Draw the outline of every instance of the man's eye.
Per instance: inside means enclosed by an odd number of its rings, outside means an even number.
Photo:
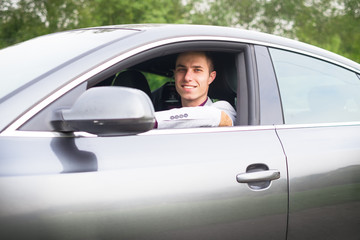
[[[179,72],[183,72],[187,70],[183,68],[182,68],[177,68],[176,71]]]
[[[196,69],[193,71],[198,72],[202,72],[202,69]]]

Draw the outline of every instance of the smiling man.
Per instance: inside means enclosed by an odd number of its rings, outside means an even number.
[[[182,108],[178,108],[164,111],[156,112],[155,115],[157,128],[178,128],[201,127],[232,126],[235,120],[236,112],[232,106],[227,101],[220,101],[213,103],[208,96],[209,85],[216,79],[216,71],[214,71],[213,61],[209,53],[205,52],[186,52],[178,55],[175,66],[174,75],[176,89],[181,98]]]
[[[213,82],[216,76],[216,71],[214,71],[212,61],[210,57],[207,53],[199,52],[188,52],[179,55],[177,59],[174,73],[175,79],[175,85],[177,91],[181,97],[182,107],[192,107],[199,106],[204,103],[208,98],[207,94],[208,94],[209,85]]]

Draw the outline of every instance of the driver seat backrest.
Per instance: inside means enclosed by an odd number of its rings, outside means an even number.
[[[113,86],[120,86],[133,88],[141,90],[144,92],[152,99],[152,96],[150,88],[146,78],[142,73],[136,70],[125,70],[117,75],[115,79],[114,78]]]
[[[223,56],[219,55],[216,62],[215,69],[217,73],[215,80],[210,84],[209,89],[208,96],[212,99],[224,100],[228,102],[236,109],[236,84],[237,80],[236,73],[236,67],[234,64],[234,59],[228,56]]]

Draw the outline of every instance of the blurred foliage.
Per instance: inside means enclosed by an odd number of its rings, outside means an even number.
[[[223,0],[149,0],[145,1],[123,0],[0,0],[0,49],[8,46],[40,35],[69,29],[105,25],[140,23],[188,23],[214,25],[230,26],[260,31],[283,36],[309,43],[332,51],[360,63],[360,0],[354,0]]]
[[[161,76],[156,74],[146,73],[144,71],[143,75],[144,74],[149,83],[149,88],[150,86],[151,91],[153,91],[159,88],[160,87],[164,84],[168,82],[173,82],[174,80],[173,78],[165,77],[166,76]]]
[[[181,0],[149,0],[145,1],[123,0],[15,0],[0,0],[0,48],[2,48],[40,35],[70,29],[106,25],[122,24],[141,23],[185,23],[185,19],[192,7],[192,4],[182,5]]]
[[[195,22],[205,24],[231,26],[260,31],[287,37],[311,44],[334,52],[349,58],[360,63],[360,0],[255,0],[202,0],[196,1],[194,10],[192,14]],[[204,9],[204,3],[208,3],[208,7]]]

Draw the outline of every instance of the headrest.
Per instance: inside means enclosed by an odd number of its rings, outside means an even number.
[[[118,74],[114,80],[113,85],[114,86],[122,86],[126,87],[135,88],[144,91],[150,98],[151,100],[151,91],[149,85],[145,76],[140,72],[136,70],[127,70]]]

